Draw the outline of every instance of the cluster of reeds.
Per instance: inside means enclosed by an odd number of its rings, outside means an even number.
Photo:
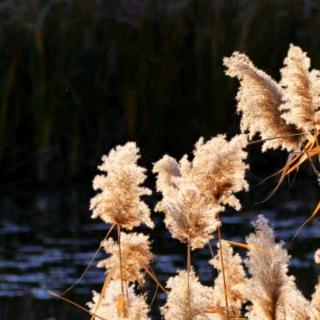
[[[222,239],[221,215],[228,206],[240,211],[242,205],[235,194],[250,189],[245,175],[248,168],[246,147],[257,140],[250,141],[259,133],[263,150],[280,148],[289,151],[288,161],[279,172],[279,184],[292,172],[298,169],[303,162],[308,161],[319,180],[319,170],[320,90],[320,71],[310,69],[310,60],[299,47],[291,45],[281,73],[282,77],[279,83],[262,71],[256,68],[246,55],[237,52],[224,60],[227,75],[238,78],[241,84],[237,96],[238,110],[241,114],[241,133],[228,141],[223,134],[206,141],[201,137],[195,145],[192,160],[186,154],[178,161],[167,154],[154,164],[153,171],[156,175],[156,189],[163,196],[154,209],[164,214],[164,222],[171,235],[186,245],[187,257],[185,270],[179,270],[176,276],[169,278],[165,288],[159,283],[150,265],[153,259],[148,236],[141,234],[124,232],[129,231],[143,223],[152,228],[150,209],[140,197],[152,194],[143,184],[146,177],[144,168],[138,166],[139,150],[133,141],[115,148],[102,158],[103,163],[98,169],[103,172],[94,179],[93,187],[100,192],[91,200],[92,217],[101,219],[111,226],[107,236],[100,246],[109,255],[106,259],[99,262],[98,266],[106,269],[106,277],[101,293],[94,293],[93,300],[88,305],[92,319],[149,319],[149,308],[144,295],[134,290],[144,282],[147,273],[167,295],[167,301],[160,311],[165,320],[216,320],[220,319],[281,320],[320,320],[320,282],[316,285],[314,294],[309,302],[296,286],[295,279],[288,271],[289,256],[282,242],[276,242],[274,233],[265,217],[259,216],[254,224],[255,231],[246,238],[246,243],[238,243]],[[213,256],[209,263],[218,273],[212,287],[201,284],[192,265],[192,251],[204,248],[208,244]],[[243,261],[239,254],[234,252],[233,246],[247,249],[247,259]],[[210,246],[210,241],[216,233],[218,239],[216,253]],[[115,227],[117,231],[117,241],[107,237]],[[319,213],[319,204],[312,213],[310,220]],[[318,250],[315,255],[315,262],[320,263],[320,254]]]

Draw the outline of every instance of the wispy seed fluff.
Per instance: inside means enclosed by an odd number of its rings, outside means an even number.
[[[169,278],[167,284],[167,288],[170,290],[168,294],[166,304],[161,308],[161,312],[165,320],[190,320],[188,319],[197,320],[210,320],[219,319],[214,313],[214,293],[212,288],[205,286],[201,284],[193,271],[192,270],[189,276],[190,290],[190,311],[188,307],[189,303],[187,281],[188,275],[186,271],[180,271],[177,276]]]
[[[100,299],[100,294],[96,292],[93,292],[93,301],[88,303],[87,304],[91,312],[97,315],[106,320],[112,319],[127,320],[145,320],[150,319],[148,316],[149,311],[149,307],[146,302],[144,295],[139,295],[135,294],[133,286],[128,286],[127,292],[125,296],[125,311],[123,315],[119,314],[119,310],[118,306],[121,289],[121,285],[120,281],[114,280],[116,281],[111,281],[102,300],[97,309],[97,305]]]
[[[212,238],[212,234],[219,225],[217,214],[224,210],[224,205],[228,205],[240,210],[240,203],[233,193],[248,189],[248,184],[245,178],[245,171],[248,167],[245,162],[247,153],[243,150],[246,146],[247,140],[245,135],[235,136],[229,143],[223,134],[205,142],[202,138],[196,143],[193,160],[189,161],[186,155],[178,162],[174,159],[166,155],[154,165],[153,172],[157,174],[157,190],[162,193],[162,200],[156,205],[156,210],[164,212],[166,226],[175,238],[183,242],[190,242],[192,249],[201,248]]]
[[[243,190],[247,191],[249,186],[245,178],[245,173],[248,166],[245,162],[248,153],[244,151],[247,145],[247,139],[245,135],[237,135],[227,142],[225,135],[219,135],[205,142],[203,138],[199,139],[195,146],[193,162],[190,165],[190,174],[191,178],[209,203],[217,202],[219,204],[231,206],[237,210],[241,210],[241,204],[234,194]]]
[[[296,287],[294,283],[287,286],[286,291],[284,310],[284,314],[282,318],[278,319],[289,320],[316,320],[313,314],[313,311],[310,306],[310,303],[302,294]]]
[[[233,317],[240,317],[242,305],[246,300],[244,295],[239,291],[238,286],[246,284],[246,277],[244,269],[242,264],[242,260],[239,254],[234,254],[231,246],[226,241],[222,241],[222,248],[224,264],[225,281],[227,289],[227,293],[229,308],[229,315]],[[208,262],[218,271],[218,275],[214,282],[214,286],[215,306],[225,307],[225,296],[223,275],[222,270],[220,252],[220,248],[215,257]]]
[[[150,242],[148,236],[141,234],[133,233],[127,234],[121,231],[121,247],[122,269],[122,276],[124,281],[132,282],[137,281],[141,284],[144,282],[144,269],[149,266],[153,258],[150,248]],[[103,267],[107,269],[107,272],[112,274],[112,278],[120,280],[121,279],[120,272],[119,245],[110,238],[102,242],[102,245],[106,253],[110,254],[110,257],[99,262],[97,267]]]
[[[307,301],[296,287],[294,277],[288,275],[288,262],[290,257],[287,252],[283,247],[283,243],[276,243],[273,231],[266,219],[260,215],[255,225],[256,232],[247,237],[247,242],[250,248],[246,264],[251,277],[246,284],[238,287],[240,291],[252,304],[247,315],[249,320],[274,320],[272,319],[282,320],[309,319],[309,305]]]
[[[314,259],[316,264],[320,264],[320,249],[317,249],[314,255]]]
[[[284,104],[281,105],[281,109],[285,112],[282,116],[287,123],[295,125],[298,128],[308,132],[320,128],[320,70],[314,70],[310,71],[310,60],[300,47],[291,44],[287,56],[284,61],[285,66],[281,71],[282,78],[280,83],[284,91]]]
[[[155,163],[153,168],[153,172],[159,174],[157,175],[156,186],[157,190],[163,194],[163,198],[170,198],[175,196],[178,188],[177,184],[174,179],[181,176],[181,171],[180,164],[173,158],[165,154],[162,159],[161,159]],[[158,201],[156,208],[156,211],[163,211],[162,205],[162,201]]]
[[[320,320],[320,277],[318,277],[318,281],[311,299],[311,304],[312,310],[314,314],[314,318],[311,320]],[[316,264],[320,264],[320,249],[317,249],[315,253],[314,258]]]
[[[282,148],[290,151],[296,150],[299,145],[299,137],[294,135],[300,132],[294,126],[286,123],[285,119],[282,118],[282,113],[280,106],[283,100],[284,93],[280,85],[264,72],[256,68],[249,58],[244,54],[238,52],[234,52],[231,57],[224,58],[224,64],[226,67],[226,74],[231,77],[236,77],[240,82],[240,86],[236,98],[238,102],[237,111],[242,114],[240,126],[242,132],[248,132],[250,140],[258,133],[262,139],[271,139],[264,142],[262,146],[262,150]],[[273,139],[276,137],[282,137],[277,139]]]
[[[94,178],[93,185],[94,190],[101,190],[98,194],[91,199],[90,208],[92,211],[92,218],[100,218],[107,223],[120,225],[122,228],[131,229],[143,223],[153,228],[153,223],[150,218],[150,211],[148,207],[144,202],[140,200],[141,196],[151,194],[150,190],[141,186],[146,178],[145,169],[136,164],[140,156],[136,143],[129,142],[123,146],[118,146],[110,151],[108,155],[104,155],[102,158],[103,163],[98,168],[104,174],[98,175]]]
[[[203,247],[207,244],[209,240],[213,238],[213,233],[220,224],[219,220],[217,218],[218,213],[224,209],[220,206],[210,206],[204,202],[199,190],[194,187],[182,186],[176,193],[175,198],[171,198],[166,201],[164,205],[165,217],[164,221],[166,226],[170,231],[173,237],[184,243],[188,243],[189,241],[192,250]]]

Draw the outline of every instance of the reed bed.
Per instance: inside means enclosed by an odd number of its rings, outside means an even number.
[[[253,64],[247,55],[237,52],[224,59],[227,76],[239,78],[240,84],[237,96],[237,108],[241,118],[240,127],[241,133],[228,140],[225,135],[219,135],[207,140],[200,138],[194,147],[192,157],[185,155],[178,161],[169,155],[165,155],[153,165],[153,172],[156,176],[156,189],[162,197],[155,207],[155,211],[163,214],[166,227],[174,238],[185,244],[186,254],[185,270],[178,270],[176,275],[168,279],[166,284],[161,284],[152,269],[152,261],[157,258],[151,253],[151,242],[147,235],[134,232],[134,228],[144,224],[150,228],[154,228],[150,209],[143,200],[151,194],[151,190],[145,187],[146,169],[138,165],[140,151],[134,141],[118,146],[102,157],[102,164],[98,167],[101,172],[93,181],[93,188],[99,192],[91,199],[92,218],[102,219],[117,235],[115,240],[107,236],[100,246],[108,256],[97,264],[106,270],[106,277],[101,292],[95,292],[85,311],[91,316],[91,320],[102,319],[128,319],[135,320],[150,319],[150,306],[147,302],[147,295],[142,291],[146,276],[150,278],[167,297],[166,303],[161,308],[162,317],[166,320],[225,320],[238,319],[261,320],[320,320],[320,279],[316,285],[311,299],[307,299],[297,287],[295,277],[288,272],[290,258],[284,243],[276,241],[274,232],[267,219],[261,215],[253,222],[254,232],[247,236],[244,244],[223,239],[221,215],[230,207],[241,211],[241,205],[237,193],[250,190],[246,175],[249,168],[247,157],[251,144],[260,142],[262,151],[281,149],[288,151],[288,160],[278,172],[279,182],[272,195],[290,174],[306,163],[311,166],[315,176],[319,182],[320,130],[320,71],[311,68],[310,58],[299,46],[290,45],[281,73],[281,80],[277,82]],[[207,266],[216,270],[217,276],[211,286],[201,284],[192,263],[192,253],[209,245],[212,257]],[[320,212],[319,203],[305,223],[317,217]],[[211,248],[210,240],[217,237],[217,248]],[[320,249],[315,252],[315,263],[320,263]],[[247,250],[245,260],[235,250]]]
[[[264,0],[195,1],[191,0],[169,1],[132,0],[114,1],[85,0],[81,1],[31,0],[27,3],[16,0],[2,0],[0,6],[1,57],[0,70],[0,133],[2,170],[5,175],[4,180],[13,181],[28,172],[28,181],[46,182],[50,179],[65,182],[65,177],[81,179],[92,175],[92,168],[101,154],[114,145],[129,140],[136,140],[143,153],[143,163],[149,164],[166,152],[175,152],[174,156],[183,154],[200,135],[208,138],[220,132],[234,133],[237,128],[233,105],[234,84],[223,76],[221,59],[236,49],[247,52],[259,65],[275,74],[290,41],[301,44],[315,60],[315,64],[319,65],[319,39],[314,36],[319,31],[320,9],[318,1],[304,0],[300,2]],[[175,136],[174,143],[168,137]],[[3,170],[10,165],[11,171]]]

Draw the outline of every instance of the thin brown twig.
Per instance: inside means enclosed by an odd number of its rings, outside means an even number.
[[[150,309],[153,304],[156,298],[158,291],[159,286],[160,285],[156,284],[156,288],[151,301],[150,304]]]
[[[52,291],[48,291],[49,294],[70,304],[76,307],[82,311],[88,314],[93,315],[97,318],[101,320],[108,320],[98,315],[91,312],[91,311],[84,307],[69,299],[59,295]]]
[[[166,290],[161,284],[154,273],[151,267],[145,266],[144,265],[144,269],[146,272],[157,285],[166,295],[168,294]]]
[[[107,239],[115,226],[114,224],[113,224],[108,231],[107,235],[106,235],[100,243],[100,245],[94,254],[89,263],[81,275],[75,282],[74,284],[73,284],[62,293],[61,296],[63,296],[71,290],[81,281],[92,265],[102,247],[101,243],[106,239]]]
[[[257,204],[261,204],[265,202],[271,198],[279,188],[285,178],[287,169],[290,167],[290,164],[294,156],[293,154],[289,154],[289,155],[286,162],[284,167],[280,170],[278,171],[274,174],[268,177],[276,176],[275,175],[281,174],[279,180],[277,184],[269,193],[263,200],[254,203]],[[265,178],[262,182],[266,181],[266,179]]]
[[[315,174],[320,184],[320,174],[319,170],[318,170],[313,162],[313,159],[311,158],[309,158],[310,163]],[[318,140],[318,136],[316,136],[315,139],[315,143],[318,148],[319,145]],[[318,153],[318,157],[317,157],[318,159],[320,165],[320,153]]]

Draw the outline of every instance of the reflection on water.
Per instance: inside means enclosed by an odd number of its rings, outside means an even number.
[[[106,232],[106,225],[87,219],[86,223],[73,226],[64,222],[63,215],[58,231],[54,229],[43,232],[35,232],[34,222],[14,223],[7,218],[0,226],[1,243],[0,248],[0,319],[20,320],[29,319],[88,319],[88,316],[75,308],[61,301],[57,301],[49,296],[48,290],[52,290],[60,293],[75,282],[90,261],[96,249]],[[271,211],[256,211],[241,213],[230,213],[223,216],[223,229],[224,237],[231,240],[243,242],[245,235],[252,230],[250,222],[256,218],[258,214],[264,214],[274,226],[278,239],[285,240],[292,256],[291,265],[291,271],[298,276],[307,270],[310,275],[306,280],[305,276],[297,282],[301,289],[307,294],[311,292],[316,280],[317,271],[313,261],[313,253],[319,244],[316,240],[320,237],[320,227],[316,224],[312,224],[306,227],[293,244],[290,243],[291,238],[303,221],[310,210],[297,203],[286,203],[278,213]],[[153,250],[156,254],[154,269],[162,284],[180,268],[184,268],[185,260],[185,248],[176,241],[170,238],[170,234],[163,227],[160,214],[156,216],[157,227],[150,232],[143,229],[143,232],[151,233],[153,241]],[[90,299],[92,289],[100,290],[104,276],[103,270],[96,268],[94,264],[81,281],[67,296],[83,305]],[[211,283],[215,273],[206,262],[211,258],[208,249],[193,252],[193,263],[201,278],[204,283]],[[165,297],[159,291],[157,301],[153,308],[154,318],[158,318],[157,307],[163,303]],[[146,286],[151,298],[154,290],[154,285],[150,280]],[[103,253],[99,253],[97,260],[104,257]]]

